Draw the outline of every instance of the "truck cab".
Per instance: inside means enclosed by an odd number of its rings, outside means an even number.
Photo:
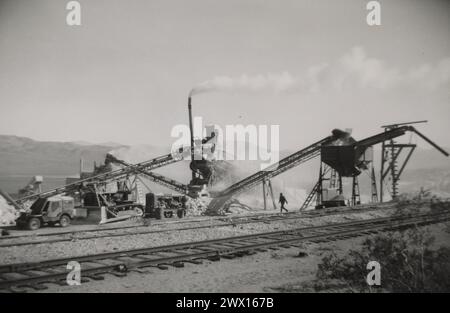
[[[67,227],[75,216],[75,209],[74,198],[67,196],[55,196],[47,198],[40,198],[33,203],[29,212],[22,212],[16,222],[17,227],[26,227],[30,230],[36,230],[45,224],[52,226],[58,223],[62,227]]]

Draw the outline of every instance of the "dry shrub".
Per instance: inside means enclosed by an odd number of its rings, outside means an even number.
[[[436,212],[450,209],[450,202],[446,199],[442,199],[432,194],[430,190],[426,190],[422,187],[418,192],[409,194],[405,193],[400,195],[395,201],[395,208],[397,208],[395,214],[410,214],[419,213],[421,209],[429,207],[432,212]]]
[[[430,248],[435,238],[429,232],[415,228],[401,232],[393,232],[372,237],[365,240],[359,250],[352,250],[342,258],[333,253],[326,255],[318,266],[316,275],[318,287],[322,289],[326,281],[340,281],[352,291],[367,292],[375,291],[394,292],[450,292],[450,249],[446,247],[435,249]],[[381,266],[381,284],[380,288],[369,287],[366,282],[366,277],[369,272],[366,268],[368,261],[378,261]]]

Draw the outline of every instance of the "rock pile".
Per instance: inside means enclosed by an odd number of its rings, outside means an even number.
[[[12,206],[10,206],[4,198],[0,196],[0,226],[4,226],[13,225],[15,224],[15,220],[18,216],[18,213],[16,209]]]
[[[204,215],[208,207],[208,205],[210,201],[210,199],[205,197],[199,197],[201,198],[192,199],[194,198],[189,198],[186,204],[187,209],[186,212],[186,216],[197,216]]]

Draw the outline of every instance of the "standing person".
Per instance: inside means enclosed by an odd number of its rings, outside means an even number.
[[[279,198],[279,203],[281,204],[280,211],[282,213],[284,209],[287,213],[288,211],[284,206],[284,205],[289,203],[288,202],[287,200],[281,192]]]

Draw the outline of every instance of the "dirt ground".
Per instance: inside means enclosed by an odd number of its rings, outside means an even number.
[[[272,250],[229,260],[225,259],[216,262],[206,261],[200,265],[195,265],[186,263],[184,268],[171,267],[165,271],[155,268],[147,268],[145,273],[130,272],[126,277],[119,278],[112,275],[105,275],[105,281],[91,281],[80,286],[64,286],[48,285],[49,289],[40,292],[172,292],[240,292],[244,293],[261,292],[315,292],[302,286],[314,279],[317,265],[326,253],[333,251],[344,254],[351,249],[356,249],[365,237],[318,244],[311,243],[305,244],[303,248],[283,248],[276,250]],[[450,234],[444,231],[446,226],[442,224],[427,227],[437,239],[436,245],[450,245]],[[306,252],[308,256],[298,257],[299,252]]]

